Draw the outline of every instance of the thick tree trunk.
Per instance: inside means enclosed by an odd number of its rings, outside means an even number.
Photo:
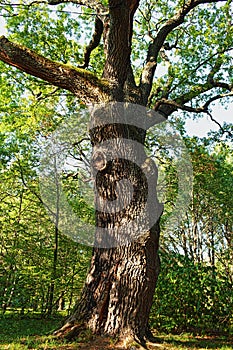
[[[117,117],[111,108],[108,125],[103,120],[105,111],[100,110],[102,121],[99,119],[99,115],[94,113],[90,134],[93,147],[93,171],[96,181],[96,234],[91,265],[81,297],[64,327],[57,332],[64,335],[67,331],[69,335],[74,337],[83,323],[95,333],[122,336],[129,336],[141,341],[146,339],[148,332],[148,319],[160,266],[158,254],[159,234],[159,219],[161,212],[161,206],[158,202],[156,194],[157,168],[147,156],[144,150],[145,130],[133,125],[113,122]]]
[[[127,247],[109,248],[94,248],[91,266],[81,298],[74,309],[72,314],[68,321],[72,326],[84,322],[95,333],[100,333],[123,336],[128,335],[135,337],[140,340],[145,338],[147,333],[148,319],[159,269],[159,260],[157,250],[157,244],[158,226],[154,228],[154,239],[148,239],[144,244],[136,242]]]

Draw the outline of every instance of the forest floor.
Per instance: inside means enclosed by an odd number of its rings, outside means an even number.
[[[29,349],[52,350],[74,350],[78,349],[83,350],[85,349],[90,350],[126,350],[138,350],[140,347],[136,343],[126,347],[118,344],[109,338],[99,337],[95,337],[87,331],[81,334],[75,342],[70,342],[68,343],[60,339],[60,340],[48,335],[54,329],[60,326],[61,318],[58,317],[47,319],[43,319],[32,317],[16,317],[9,315],[0,316],[0,350],[25,350]],[[190,334],[173,335],[161,334],[156,334],[157,341],[153,344],[151,343],[147,345],[148,350],[199,350],[210,349],[233,350],[233,339],[225,336],[194,336]]]

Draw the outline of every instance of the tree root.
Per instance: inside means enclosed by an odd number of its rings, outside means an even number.
[[[149,335],[148,333],[143,339],[134,335],[130,335],[127,337],[120,338],[116,345],[116,349],[135,350],[143,350],[147,349],[147,350],[164,348],[162,344],[160,344],[161,341],[157,338],[152,335],[151,331]]]
[[[115,344],[115,348],[121,350],[119,349],[130,350],[138,350],[153,349],[161,347],[159,339],[153,336],[153,335],[149,330],[144,338],[142,338],[135,335],[131,335],[119,337]],[[72,320],[71,320],[59,329],[54,332],[53,334],[56,338],[60,338],[68,341],[72,341],[78,338],[83,338],[85,342],[90,335],[90,330],[85,323],[78,323]],[[92,340],[104,339],[102,335],[98,336],[93,334],[94,338]],[[108,343],[108,339],[112,341],[113,339],[106,335],[106,340]],[[86,333],[89,332],[89,334]]]
[[[160,341],[160,339],[154,336],[150,329],[147,329],[145,338],[146,340],[147,341],[151,343],[156,343],[157,345]]]
[[[73,322],[67,322],[66,324],[52,334],[58,338],[62,338],[67,340],[70,341],[74,339],[82,332],[87,330],[87,328],[83,323],[81,324],[76,324]]]

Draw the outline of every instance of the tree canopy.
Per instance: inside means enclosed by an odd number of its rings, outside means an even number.
[[[212,102],[232,95],[232,44],[231,1],[208,0],[180,2],[166,2],[162,1],[150,2],[144,1],[121,4],[116,1],[107,3],[84,1],[50,1],[46,2],[34,1],[36,2],[23,1],[12,5],[10,0],[1,3],[3,15],[7,18],[9,39],[1,38],[1,60],[61,88],[71,91],[81,100],[95,102],[108,99],[112,86],[123,85],[127,80],[134,92],[130,98],[134,97],[136,102],[140,94],[142,102],[152,108],[163,110],[167,116],[179,108],[190,112],[207,113]],[[128,27],[123,20],[128,21],[128,16],[132,16]],[[162,65],[164,74],[158,71]]]

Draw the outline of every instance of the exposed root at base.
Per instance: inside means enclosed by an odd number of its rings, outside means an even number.
[[[83,345],[88,342],[88,346],[91,350],[92,343],[95,344],[95,349],[103,349],[100,343],[104,343],[104,348],[109,350],[113,349],[122,350],[143,350],[164,349],[163,345],[159,344],[159,339],[155,338],[152,334],[148,337],[141,339],[139,337],[131,335],[118,338],[113,338],[107,335],[100,335],[92,334],[90,330],[84,323],[76,324],[73,322],[67,322],[65,325],[52,334],[57,338],[64,339],[68,341],[74,341],[78,338],[84,339],[81,342]],[[84,349],[81,345],[80,349]],[[100,347],[97,346],[100,345]]]
[[[147,329],[146,335],[145,340],[146,338],[146,342],[153,343],[151,344],[156,343],[156,344],[160,343],[160,339],[158,337],[154,336],[150,329]]]
[[[58,338],[62,338],[70,341],[73,340],[81,334],[79,333],[82,333],[87,330],[87,327],[83,324],[74,324],[74,322],[67,322],[64,326],[54,332],[53,335]]]
[[[70,323],[66,323],[65,325],[58,329],[59,330],[54,331],[53,335],[59,337],[65,336],[64,335],[66,332],[67,331],[72,327],[72,324]]]
[[[159,345],[159,340],[157,338],[153,337],[153,342],[151,341],[139,339],[138,337],[134,336],[128,336],[128,337],[121,339],[118,341],[115,348],[119,349],[132,350],[143,350],[148,349],[146,350],[159,349],[164,349],[164,346],[160,344]]]

